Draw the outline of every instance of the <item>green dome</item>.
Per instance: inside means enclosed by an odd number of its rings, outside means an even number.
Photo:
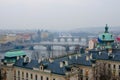
[[[103,33],[99,35],[99,39],[103,41],[114,41],[113,35],[109,33]]]
[[[114,41],[113,35],[109,33],[108,28],[106,23],[105,32],[99,35],[99,40],[102,41]]]

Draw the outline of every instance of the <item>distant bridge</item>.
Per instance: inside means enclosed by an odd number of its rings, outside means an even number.
[[[34,43],[16,43],[16,46],[32,46],[36,45],[49,46],[47,45],[54,46],[74,46],[78,45],[81,46],[86,46],[86,42],[50,42],[46,41],[48,42],[44,41],[46,42]]]

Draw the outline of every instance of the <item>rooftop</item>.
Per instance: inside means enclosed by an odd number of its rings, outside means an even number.
[[[10,51],[12,52],[7,52],[5,53],[5,57],[14,57],[26,55],[27,54],[23,51]]]
[[[29,69],[38,68],[41,66],[39,65],[44,65],[45,66],[44,69],[46,70],[50,70],[51,72],[52,73],[61,75],[65,75],[65,72],[72,69],[69,69],[72,67],[70,66],[79,65],[88,66],[92,66],[92,62],[90,60],[86,60],[86,55],[81,56],[77,56],[77,57],[76,59],[76,55],[72,55],[70,59],[69,56],[58,58],[53,60],[55,61],[51,62],[48,60],[41,61],[39,64],[38,60],[32,60],[26,64],[24,64],[24,60],[25,59],[21,58],[18,60],[17,61],[14,65],[15,66]],[[68,64],[67,65],[63,65],[63,67],[60,67],[60,62],[64,62],[62,61],[67,61]]]

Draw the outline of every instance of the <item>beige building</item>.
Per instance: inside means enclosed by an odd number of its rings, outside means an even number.
[[[17,38],[18,37],[14,34],[10,34],[8,35],[0,35],[0,43],[4,44],[5,43],[15,41]]]
[[[70,55],[68,56],[55,59],[43,60],[44,61],[38,60],[31,60],[27,57],[25,57],[21,58],[17,56],[17,59],[13,66],[13,63],[5,63],[5,60],[3,60],[2,67],[2,71],[4,78],[3,80],[93,80],[94,76],[93,75],[93,70],[92,66],[93,66],[91,62],[90,61],[90,56],[82,56],[77,54],[75,55]]]
[[[96,39],[92,39],[88,41],[90,42],[88,44],[89,50],[94,49],[97,43],[97,40]]]

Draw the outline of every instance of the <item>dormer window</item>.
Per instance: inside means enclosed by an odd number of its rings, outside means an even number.
[[[102,35],[102,38],[105,39],[105,35]]]
[[[43,70],[43,67],[41,65],[40,69]]]
[[[43,70],[43,66],[41,64],[40,68],[41,72]]]
[[[65,65],[65,61],[63,61],[63,65]]]

